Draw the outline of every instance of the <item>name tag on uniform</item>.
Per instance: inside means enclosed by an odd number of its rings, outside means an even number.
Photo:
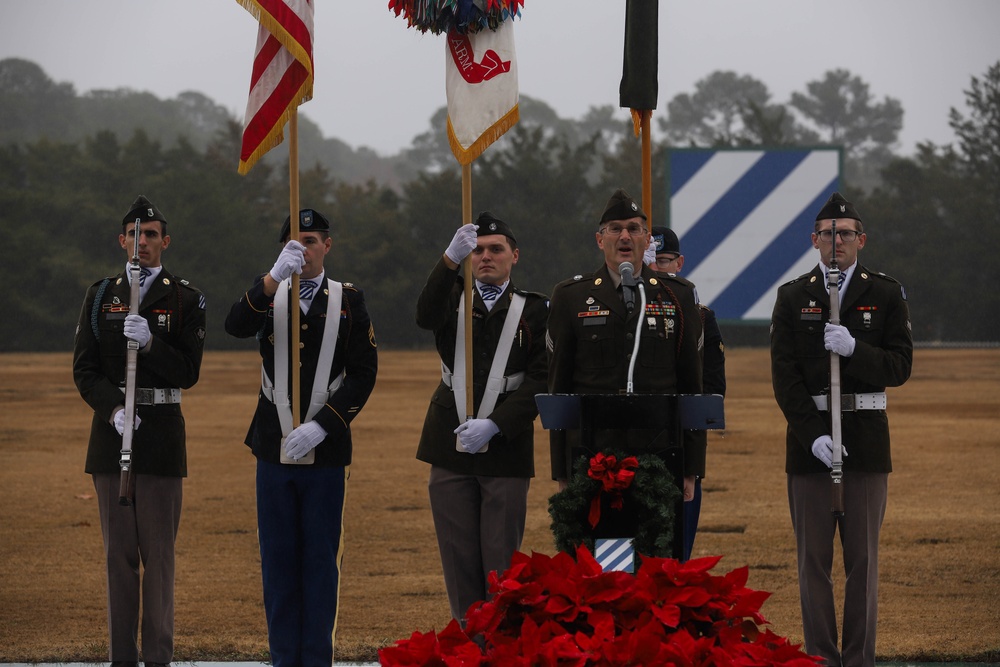
[[[607,324],[606,323],[607,316],[610,314],[610,310],[599,310],[595,305],[592,310],[578,312],[578,318],[584,318],[583,326],[594,326]]]
[[[801,308],[801,320],[822,320],[822,308],[814,307],[816,308]]]

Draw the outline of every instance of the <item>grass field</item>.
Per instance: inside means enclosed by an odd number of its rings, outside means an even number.
[[[910,382],[888,392],[895,472],[890,476],[889,505],[882,536],[878,656],[880,661],[1000,661],[1000,350],[918,350]],[[102,542],[92,483],[83,468],[90,413],[73,386],[70,354],[0,354],[0,610],[0,662],[101,661],[107,658]],[[337,660],[374,660],[376,649],[419,630],[442,629],[450,618],[426,493],[427,466],[413,459],[426,404],[437,381],[438,361],[432,352],[382,352],[377,388],[354,425],[355,457],[348,489],[345,560],[337,641]],[[208,352],[199,384],[183,396],[188,428],[189,469],[177,554],[176,661],[268,660],[262,603],[254,501],[254,460],[242,441],[255,404],[260,362],[253,352]],[[728,351],[727,431],[710,434],[705,497],[695,556],[722,554],[721,572],[749,564],[751,588],[773,592],[763,609],[775,632],[801,642],[793,540],[785,496],[783,421],[771,391],[766,349],[732,349]],[[554,552],[546,503],[556,486],[549,479],[547,436],[536,421],[536,478],[532,485],[524,551]]]

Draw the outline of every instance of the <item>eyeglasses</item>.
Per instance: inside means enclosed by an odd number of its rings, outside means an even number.
[[[677,260],[681,256],[678,254],[658,254],[656,257],[656,264],[659,266],[667,266]]]
[[[850,243],[856,241],[860,233],[860,232],[853,230],[837,230],[837,234],[841,241],[845,243]],[[828,229],[816,232],[818,238],[825,243],[829,243],[832,238],[832,231]]]
[[[624,226],[616,223],[610,223],[601,229],[602,233],[606,233],[610,236],[620,236],[625,230],[632,237],[646,234],[646,227],[638,223],[630,223]]]

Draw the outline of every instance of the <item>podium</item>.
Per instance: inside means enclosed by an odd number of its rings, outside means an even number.
[[[678,485],[682,488],[684,467],[683,434],[685,430],[725,429],[723,396],[707,394],[634,394],[537,394],[535,398],[543,428],[550,430],[579,431],[579,442],[570,449],[567,465],[567,475],[572,476],[575,461],[582,457],[590,458],[599,451],[612,447],[627,454],[650,453],[662,459]],[[625,514],[617,522],[600,522],[594,530],[595,538],[631,538],[634,534],[636,523]],[[675,502],[672,558],[681,558],[683,528],[683,498]]]

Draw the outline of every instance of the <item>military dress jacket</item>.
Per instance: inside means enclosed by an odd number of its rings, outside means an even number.
[[[598,271],[561,282],[553,290],[548,326],[550,349],[548,388],[550,393],[569,394],[617,394],[625,390],[638,320],[642,318],[640,346],[633,374],[633,392],[641,394],[702,394],[702,321],[691,284],[670,274],[657,273],[644,266],[641,273],[646,295],[646,312],[640,312],[638,293],[634,310],[629,316],[607,266],[603,265]],[[571,451],[579,442],[576,432],[552,430],[550,436],[553,479],[567,479],[570,474]],[[684,435],[684,475],[703,475],[705,462],[705,433],[686,431]],[[630,431],[626,437],[626,450],[644,446],[639,431]],[[608,444],[596,443],[601,448]]]
[[[377,371],[377,347],[373,328],[362,291],[350,283],[344,283],[336,348],[329,376],[331,383],[343,372],[344,376],[341,386],[330,393],[326,403],[313,418],[328,434],[317,446],[314,465],[318,467],[348,466],[352,460],[352,441],[350,424],[365,404],[375,384]],[[274,382],[274,298],[265,295],[262,274],[247,292],[231,308],[225,323],[226,332],[238,338],[257,337],[264,371],[272,386]],[[316,292],[307,313],[300,314],[300,423],[306,419],[327,319],[329,290],[325,282]],[[245,442],[259,460],[279,464],[282,433],[277,409],[261,388],[258,403]],[[291,354],[289,354],[288,385],[291,389]],[[291,316],[289,312],[288,335],[289,345],[291,340]],[[289,310],[293,301],[289,297]]]
[[[126,383],[127,341],[123,332],[125,318],[128,314],[131,290],[126,272],[96,282],[87,289],[75,334],[73,370],[75,383],[82,397],[94,411],[85,468],[88,473],[119,473],[122,437],[110,422],[116,408],[125,404],[124,388]],[[136,387],[156,389],[186,389],[198,382],[205,338],[206,306],[203,294],[185,280],[161,268],[140,305],[138,313],[147,320],[152,337],[148,348],[138,353]],[[133,436],[132,469],[134,473],[182,477],[187,475],[185,424],[180,404],[136,405],[140,423]]]
[[[817,437],[831,434],[830,411],[819,411],[812,397],[830,393],[830,352],[824,347],[824,328],[829,319],[829,296],[823,265],[818,265],[813,270],[779,287],[772,317],[770,337],[772,380],[776,400],[787,421],[786,440],[786,473],[824,473],[830,470],[811,453],[811,446]],[[840,295],[841,308],[840,320],[857,342],[852,357],[840,357],[841,395],[884,392],[887,387],[901,386],[910,376],[912,364],[912,337],[908,307],[902,286],[894,279],[858,265],[844,293]],[[843,458],[844,470],[884,473],[892,472],[888,423],[885,410],[842,411],[842,437],[848,456]]]
[[[471,454],[456,450],[456,436],[453,432],[460,422],[452,388],[441,379],[431,398],[416,455],[417,459],[459,474],[528,478],[534,476],[534,422],[537,412],[534,396],[546,390],[545,326],[548,315],[548,300],[545,295],[519,290],[510,281],[491,309],[487,309],[477,290],[473,288],[472,320],[474,408],[477,416],[485,392],[488,376],[513,295],[517,293],[526,299],[506,364],[505,377],[524,372],[523,383],[514,390],[500,395],[489,417],[501,431],[491,439],[487,451]],[[458,306],[464,295],[464,280],[459,269],[450,269],[441,258],[431,272],[417,302],[416,322],[419,327],[433,331],[437,350],[442,361],[449,371],[453,371],[458,319]],[[451,382],[465,382],[465,378],[456,376]]]

